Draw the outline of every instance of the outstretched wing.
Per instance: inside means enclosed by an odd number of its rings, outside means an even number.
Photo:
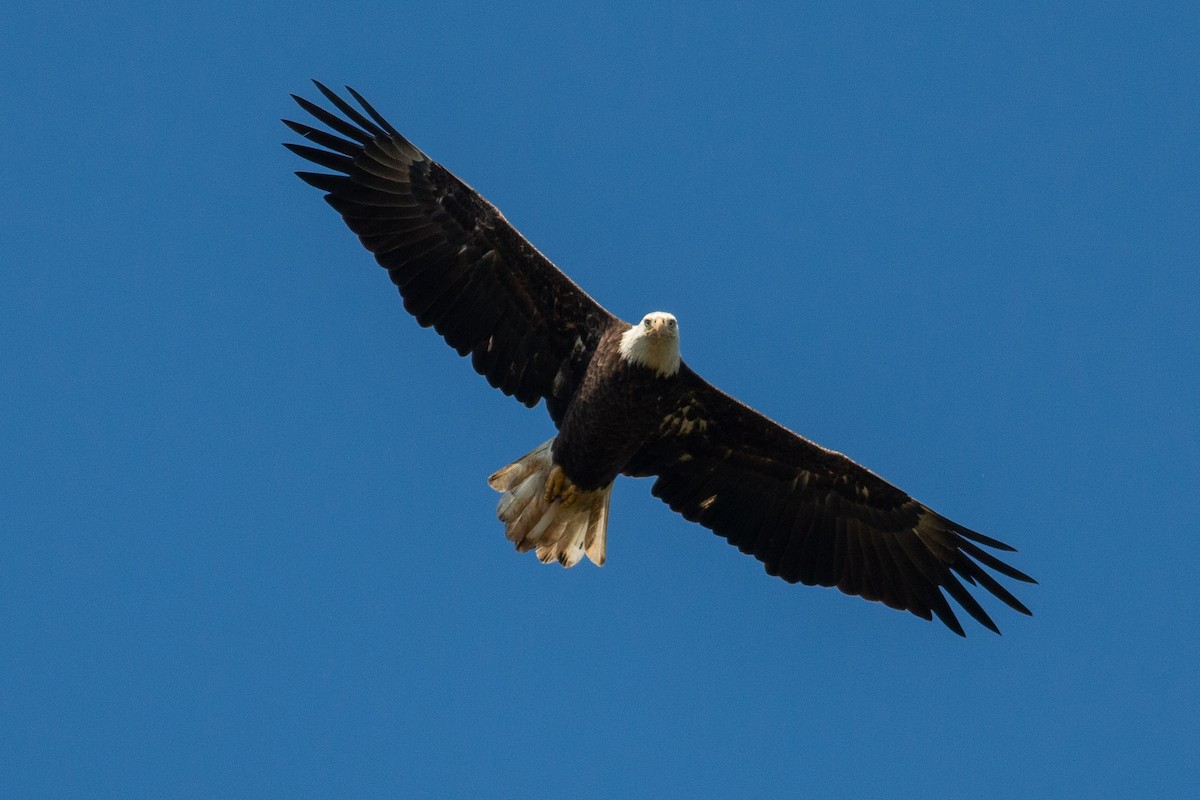
[[[543,397],[557,425],[604,329],[616,320],[522,237],[487,200],[411,144],[354,90],[346,88],[361,107],[361,111],[318,82],[316,86],[342,117],[293,94],[297,103],[333,133],[284,119],[289,128],[319,146],[285,144],[291,151],[334,173],[297,172],[304,181],[326,192],[325,198],[396,283],[407,309],[422,326],[433,326],[460,355],[471,354],[473,367],[495,387],[532,408]]]
[[[1035,581],[997,558],[981,546],[1012,552],[1013,548],[948,520],[844,456],[806,440],[721,392],[683,365],[678,398],[656,434],[627,466],[625,473],[636,477],[657,476],[651,492],[687,519],[707,527],[764,563],[767,572],[791,582],[828,586],[930,619],[934,613],[958,635],[965,635],[943,591],[983,625],[998,633],[998,628],[960,580],[983,588],[1022,614],[1031,612],[982,567],[1020,581]]]

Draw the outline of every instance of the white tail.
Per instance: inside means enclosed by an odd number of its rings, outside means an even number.
[[[598,490],[585,491],[563,484],[566,491],[559,491],[557,485],[548,491],[547,484],[553,479],[566,481],[554,464],[551,450],[553,438],[513,463],[490,476],[487,483],[502,495],[497,508],[497,516],[505,525],[505,535],[522,552],[536,550],[537,557],[545,564],[555,560],[567,567],[575,566],[585,555],[596,564],[601,566],[605,562],[606,532],[612,484]]]

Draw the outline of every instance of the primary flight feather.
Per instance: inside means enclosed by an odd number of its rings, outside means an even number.
[[[558,434],[488,479],[501,496],[497,513],[516,548],[571,567],[585,557],[600,565],[605,559],[609,499],[616,476],[655,477],[651,492],[689,520],[709,528],[789,582],[828,586],[930,619],[935,615],[956,634],[964,633],[947,596],[990,630],[999,629],[962,582],[981,588],[1024,615],[1031,612],[986,570],[1023,582],[1034,581],[984,548],[1013,552],[1009,546],[946,519],[846,457],[800,437],[704,381],[680,359],[680,323],[669,313],[654,311],[632,326],[609,313],[521,236],[489,202],[410,143],[354,90],[347,88],[358,108],[319,83],[315,84],[338,114],[294,95],[296,102],[327,129],[287,120],[284,124],[316,146],[287,143],[290,150],[330,172],[297,172],[304,181],[317,188],[389,274],[407,309],[422,326],[431,326],[491,384],[530,407],[544,400]]]

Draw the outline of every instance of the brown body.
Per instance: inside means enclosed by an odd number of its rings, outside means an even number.
[[[626,362],[619,353],[620,336],[631,327],[619,322],[605,332],[563,417],[553,448],[554,462],[561,466],[567,478],[580,489],[589,490],[604,488],[613,482],[643,445],[656,433],[664,418],[675,382],[673,377],[661,377],[646,367]]]

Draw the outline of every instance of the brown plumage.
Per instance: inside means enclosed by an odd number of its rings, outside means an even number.
[[[1011,547],[948,520],[844,456],[809,442],[711,386],[678,360],[678,333],[673,316],[655,313],[634,327],[607,312],[530,244],[484,198],[413,146],[357,93],[348,89],[361,111],[319,83],[318,88],[342,117],[296,96],[296,101],[333,133],[285,119],[287,126],[320,148],[288,143],[290,150],[334,173],[296,173],[319,189],[391,277],[418,323],[434,328],[494,386],[531,407],[543,398],[559,435],[491,477],[490,483],[503,494],[498,513],[519,550],[535,550],[542,560],[572,565],[585,556],[603,563],[608,503],[615,476],[656,477],[651,492],[688,519],[711,529],[789,582],[828,586],[930,619],[935,615],[957,634],[964,634],[946,595],[987,628],[999,630],[962,582],[981,588],[1020,613],[1031,613],[984,568],[1020,582],[1034,581],[984,549],[1012,551]]]

